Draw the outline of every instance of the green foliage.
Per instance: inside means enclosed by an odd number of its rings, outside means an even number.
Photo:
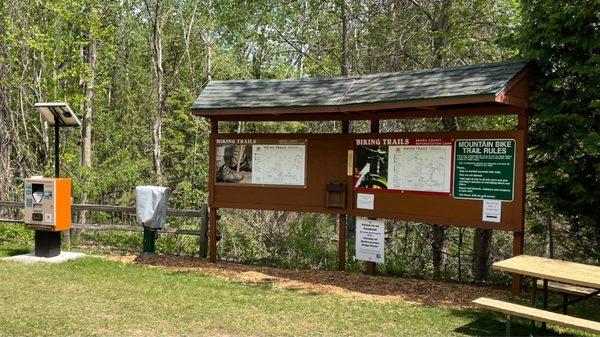
[[[33,241],[33,231],[25,229],[23,226],[13,224],[5,223],[0,223],[0,244],[4,244],[9,243],[19,245],[26,245]]]
[[[531,166],[535,179],[535,189],[543,200],[569,219],[571,237],[577,242],[578,255],[600,261],[600,209],[597,204],[600,198],[600,67],[600,3],[596,1],[572,1],[524,0],[522,5],[523,27],[520,37],[524,56],[535,60],[540,70],[536,75],[533,102],[534,111],[531,128]]]
[[[237,216],[247,217],[239,212],[229,212],[222,222],[227,224],[223,233],[223,237],[219,244],[220,253],[223,258],[248,263],[255,263],[267,265],[275,265],[287,268],[306,268],[337,269],[337,245],[334,241],[337,237],[330,216],[315,214],[300,216],[292,214],[291,219],[285,219],[286,215],[281,212],[269,212],[257,211],[250,214],[254,220],[251,226],[245,220],[240,221]]]

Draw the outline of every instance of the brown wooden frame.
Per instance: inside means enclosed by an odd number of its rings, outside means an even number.
[[[527,79],[531,69],[527,69],[518,76],[500,93],[496,95],[471,97],[467,96],[427,100],[365,104],[346,106],[310,107],[279,107],[252,109],[204,109],[191,111],[196,115],[210,118],[211,125],[209,156],[209,188],[210,224],[209,228],[210,246],[210,261],[216,262],[217,216],[218,207],[310,212],[323,212],[339,214],[339,270],[345,270],[346,240],[345,236],[346,216],[351,215],[420,221],[431,223],[444,223],[456,226],[466,226],[480,228],[509,230],[513,232],[513,255],[523,254],[524,237],[528,116],[530,91]],[[436,135],[449,135],[454,137],[458,135],[477,136],[481,138],[494,137],[513,138],[517,140],[514,184],[516,200],[510,203],[511,223],[505,224],[500,228],[480,220],[473,222],[452,217],[416,216],[412,217],[392,212],[375,212],[352,209],[354,203],[351,177],[347,176],[347,208],[331,210],[298,204],[294,205],[251,204],[242,202],[233,203],[221,201],[215,198],[215,139],[223,136],[218,133],[218,121],[305,121],[338,120],[342,122],[341,134],[331,134],[332,139],[353,139],[349,133],[349,122],[353,120],[371,120],[371,134],[379,133],[379,120],[385,119],[432,118],[474,116],[496,116],[499,115],[518,115],[518,124],[517,131],[481,131],[469,133],[454,132],[448,133],[436,133]],[[257,138],[297,138],[316,139],[324,135],[272,134],[247,134],[238,136]],[[518,294],[521,290],[521,278],[514,274],[513,281],[513,293]],[[463,200],[458,203],[471,204],[472,213],[475,200]],[[233,192],[237,187],[225,187]],[[369,270],[373,271],[374,265],[368,265]],[[309,160],[309,149],[307,145],[307,160]],[[251,192],[238,190],[237,192]],[[348,145],[346,149],[352,148]]]

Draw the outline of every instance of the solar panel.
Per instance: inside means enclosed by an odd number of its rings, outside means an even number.
[[[82,124],[78,118],[73,112],[68,104],[63,102],[55,103],[57,102],[51,102],[49,103],[36,103],[35,106],[42,115],[49,125],[54,125],[58,122],[58,126],[79,126]],[[58,118],[57,120],[56,115]]]

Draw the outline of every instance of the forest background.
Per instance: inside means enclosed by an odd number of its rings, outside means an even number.
[[[171,207],[198,209],[206,200],[209,124],[190,115],[190,106],[209,80],[347,76],[482,63],[518,58],[532,59],[540,70],[535,77],[529,156],[528,193],[525,249],[527,253],[600,264],[600,135],[600,1],[496,0],[290,0],[286,1],[192,0],[1,0],[0,5],[0,201],[22,201],[22,178],[37,175],[52,176],[52,134],[32,105],[42,101],[67,101],[82,118],[82,129],[64,129],[61,143],[62,175],[73,178],[75,203],[133,206],[135,185],[157,184],[172,187]],[[489,263],[512,254],[512,234],[498,231],[466,229],[398,221],[386,221],[386,264],[379,266],[379,273],[480,281],[507,281],[489,273]],[[337,261],[336,219],[328,215],[257,211],[223,211],[220,226],[219,254],[223,259],[285,267],[335,269]],[[467,118],[382,121],[381,132],[495,129],[515,129],[517,121],[510,117],[471,117]],[[247,122],[221,124],[221,132],[339,132],[339,122]],[[140,234],[74,232],[73,244],[99,249],[137,251],[141,245]],[[158,248],[162,253],[197,254],[197,238],[161,235]],[[33,233],[13,224],[0,224],[0,242],[31,243]],[[86,223],[134,223],[131,217],[102,213],[79,213],[76,221]],[[195,223],[175,218],[168,223],[173,227],[194,227]],[[353,122],[353,132],[368,132],[368,122]],[[351,259],[349,269],[360,270],[362,265]],[[2,217],[20,217],[18,213],[5,210]],[[351,256],[353,240],[348,239]]]

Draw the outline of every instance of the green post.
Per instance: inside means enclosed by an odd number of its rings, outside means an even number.
[[[152,229],[149,228],[144,226],[143,247],[143,251],[142,256],[145,257],[154,257],[157,255],[155,251],[156,234],[156,230]]]

